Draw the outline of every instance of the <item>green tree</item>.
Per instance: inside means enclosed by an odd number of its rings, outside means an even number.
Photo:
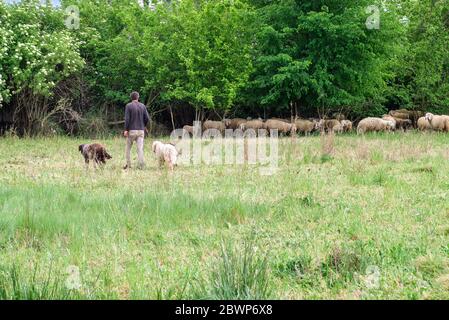
[[[128,98],[129,92],[133,90],[141,91],[143,99],[152,110],[155,105],[164,108],[177,102],[187,103],[199,110],[208,109],[223,113],[230,109],[234,102],[239,89],[245,86],[252,68],[250,52],[251,42],[251,31],[248,27],[251,23],[251,9],[242,2],[225,0],[215,1],[198,1],[192,0],[174,1],[156,5],[153,9],[140,7],[136,1],[127,0],[107,1],[98,1],[75,0],[65,1],[65,5],[74,4],[80,7],[81,19],[81,27],[77,34],[83,44],[82,53],[87,65],[85,72],[93,92],[97,92],[97,101],[107,101],[112,104],[125,102]]]
[[[89,87],[93,103],[98,106],[113,105],[127,101],[131,91],[140,89],[144,83],[137,60],[141,44],[138,37],[132,38],[134,25],[140,25],[144,29],[142,18],[144,11],[135,0],[99,0],[95,1],[87,0],[62,0],[64,9],[72,4],[79,8],[80,20],[80,27],[75,33],[81,46],[81,54],[86,63],[83,73],[84,79]]]
[[[138,58],[148,76],[146,83],[146,91],[159,91],[161,99],[166,102],[179,100],[187,102],[199,110],[204,109],[212,109],[222,113],[230,109],[234,102],[239,89],[245,86],[250,73],[252,69],[250,51],[251,43],[251,34],[248,26],[251,22],[250,10],[245,4],[239,1],[201,1],[185,0],[169,6],[162,7],[154,13],[157,22],[153,27],[145,30],[142,38],[143,44],[142,55]]]
[[[407,40],[402,45],[402,53],[394,69],[396,77],[390,88],[389,101],[392,107],[404,107],[439,113],[449,113],[449,1],[426,0],[424,1],[400,1],[400,11],[404,18],[403,22],[407,31]]]
[[[12,5],[0,3],[1,22],[0,29],[0,106],[2,102],[13,104],[15,114],[23,114],[20,120],[28,132],[32,131],[36,122],[41,120],[49,112],[48,98],[52,96],[53,91],[62,80],[79,71],[83,65],[83,61],[79,54],[79,44],[64,24],[64,15],[62,11],[53,8],[49,5],[42,5],[36,0],[31,0]]]
[[[356,114],[377,114],[382,112],[383,94],[386,90],[389,77],[386,61],[396,52],[395,42],[401,35],[401,26],[394,10],[382,10],[382,6],[378,4],[381,13],[379,30],[367,28],[366,22],[370,14],[365,9],[374,2],[357,0],[311,1],[279,0],[276,1],[256,1],[258,17],[262,24],[259,32],[254,64],[256,69],[253,75],[249,94],[254,102],[268,106],[272,112],[277,113],[288,110],[290,104],[296,105],[300,114],[318,110],[324,113],[334,110],[343,110]]]

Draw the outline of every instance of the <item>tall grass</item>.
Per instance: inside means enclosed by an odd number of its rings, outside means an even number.
[[[220,257],[213,268],[207,282],[203,287],[203,296],[213,299],[234,300],[253,300],[268,299],[270,296],[268,260],[268,255],[262,256],[256,252],[256,248],[254,242],[248,240],[244,242],[243,247],[234,246],[229,243],[222,242],[221,247],[221,253]]]
[[[61,276],[55,273],[50,269],[45,273],[40,274],[38,268],[35,268],[33,273],[29,277],[20,270],[20,268],[15,265],[8,267],[0,267],[0,300],[58,300],[79,298],[80,296],[64,287],[64,283],[61,279]]]

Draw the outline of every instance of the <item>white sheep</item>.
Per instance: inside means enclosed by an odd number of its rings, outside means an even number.
[[[431,126],[433,130],[440,131],[448,132],[449,130],[449,116],[443,115],[434,115],[431,113],[426,113],[425,118],[429,123]]]
[[[395,129],[395,122],[391,120],[387,120],[378,118],[373,118],[369,117],[371,118],[366,118],[360,121],[357,128],[357,133],[359,134],[363,134],[367,132],[372,132],[372,131],[376,132],[381,131],[391,131]]]
[[[427,131],[432,130],[432,127],[428,120],[424,117],[420,117],[417,122],[418,129],[421,131]]]

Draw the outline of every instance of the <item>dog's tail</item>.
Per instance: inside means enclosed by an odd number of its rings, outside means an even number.
[[[104,155],[106,159],[112,159],[112,156],[108,154],[108,153],[105,149],[104,151]]]

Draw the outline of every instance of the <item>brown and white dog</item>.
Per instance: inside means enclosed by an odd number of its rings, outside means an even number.
[[[152,149],[156,156],[159,162],[159,166],[161,166],[165,162],[170,170],[173,171],[177,161],[178,153],[178,152],[174,145],[170,144],[165,144],[159,141],[155,141],[152,145]]]
[[[86,166],[86,169],[88,169],[90,160],[91,161],[93,161],[93,165],[95,169],[96,165],[97,164],[104,164],[106,163],[106,159],[110,159],[112,158],[108,153],[103,145],[96,143],[92,143],[94,144],[83,144],[79,146],[79,150],[84,157]]]

